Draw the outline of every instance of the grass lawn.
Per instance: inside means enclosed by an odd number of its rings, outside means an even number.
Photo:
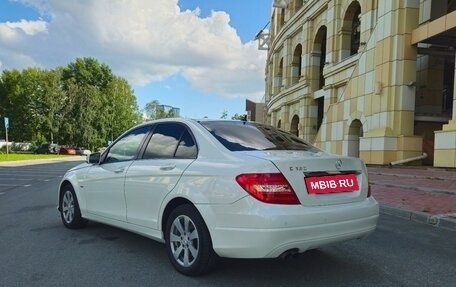
[[[8,155],[5,153],[0,153],[0,162],[11,161],[28,160],[43,159],[47,159],[63,157],[67,157],[70,155],[65,155],[47,154],[43,154],[23,153],[9,153]]]

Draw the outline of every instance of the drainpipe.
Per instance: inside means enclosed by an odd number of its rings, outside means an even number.
[[[411,157],[413,158],[404,159],[396,161],[394,161],[389,164],[391,166],[406,163],[414,161],[423,159],[427,157],[428,155],[425,153],[424,152],[421,156]]]

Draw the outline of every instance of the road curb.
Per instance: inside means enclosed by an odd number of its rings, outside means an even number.
[[[456,232],[456,214],[444,214],[434,215],[421,212],[406,210],[387,205],[380,204],[380,212],[382,213],[391,215],[403,218],[409,220],[422,223],[428,224],[436,227],[448,229]],[[454,217],[455,219],[450,218]]]
[[[8,167],[23,166],[34,165],[51,163],[55,163],[69,161],[81,161],[81,162],[85,161],[86,157],[82,156],[71,156],[67,157],[61,157],[45,159],[28,160],[10,161],[0,162],[0,167]]]

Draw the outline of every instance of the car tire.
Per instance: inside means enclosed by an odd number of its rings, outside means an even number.
[[[81,228],[87,225],[88,221],[86,219],[82,218],[77,198],[74,190],[71,185],[67,184],[62,187],[60,195],[59,206],[61,217],[63,223],[67,228],[74,229]]]
[[[177,207],[171,213],[167,221],[165,234],[166,248],[169,259],[176,270],[185,275],[190,276],[197,276],[206,273],[212,269],[215,265],[217,256],[213,250],[211,238],[205,222],[195,207],[189,204],[185,204]]]

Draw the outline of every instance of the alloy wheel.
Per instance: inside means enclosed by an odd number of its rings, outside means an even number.
[[[75,203],[74,198],[71,191],[67,190],[64,194],[62,200],[62,211],[63,217],[66,223],[70,224],[73,220],[74,219],[75,209],[74,207]]]
[[[199,237],[198,232],[194,223],[188,216],[184,215],[179,215],[173,222],[171,226],[170,235],[170,243],[171,251],[175,259],[180,265],[184,267],[188,267],[192,265],[198,257],[199,251]]]

